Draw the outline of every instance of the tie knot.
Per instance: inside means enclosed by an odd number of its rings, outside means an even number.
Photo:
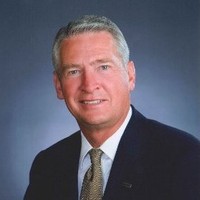
[[[101,160],[102,153],[103,153],[101,149],[98,149],[94,148],[89,151],[91,162],[93,164],[100,164]]]

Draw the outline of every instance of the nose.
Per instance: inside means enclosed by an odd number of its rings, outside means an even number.
[[[86,71],[85,70],[83,74],[82,75],[81,86],[81,90],[86,93],[93,93],[94,91],[99,89],[100,88],[98,80],[96,75],[94,71],[90,70]]]

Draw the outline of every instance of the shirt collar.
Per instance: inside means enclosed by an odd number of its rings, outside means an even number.
[[[132,114],[132,109],[130,108],[128,113],[123,123],[117,131],[102,144],[100,148],[113,162],[119,143],[121,138],[130,119]]]
[[[113,161],[121,138],[128,123],[130,119],[132,114],[132,111],[131,106],[129,110],[129,111],[124,121],[118,130],[110,137],[100,146],[100,149]],[[90,144],[85,137],[81,131],[81,144],[82,142],[81,149],[80,158],[79,162],[82,167],[82,165],[83,161],[89,150],[93,148]]]
[[[81,131],[81,149],[80,158],[79,162],[82,167],[82,164],[85,157],[89,151],[89,150],[93,148],[87,140],[83,133]]]

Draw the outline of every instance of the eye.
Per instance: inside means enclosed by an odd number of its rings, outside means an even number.
[[[77,75],[79,72],[79,70],[71,70],[67,72],[69,73],[67,74],[72,75]]]
[[[109,66],[107,65],[102,65],[101,68],[103,70],[108,70]]]
[[[79,69],[66,69],[63,74],[64,77],[66,78],[79,76],[81,72],[81,70]]]

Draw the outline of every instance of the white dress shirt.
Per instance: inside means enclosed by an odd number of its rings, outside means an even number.
[[[99,147],[103,152],[103,154],[101,158],[101,162],[103,179],[103,191],[105,191],[106,186],[110,172],[115,155],[121,138],[128,123],[130,119],[132,114],[132,110],[130,106],[129,111],[123,123],[117,131],[110,137]],[[78,186],[79,198],[80,196],[80,195],[82,184],[84,177],[85,174],[89,168],[91,164],[90,158],[89,153],[88,155],[89,150],[93,148],[82,133],[81,132],[81,137],[82,143],[80,157],[79,161],[78,180]]]

